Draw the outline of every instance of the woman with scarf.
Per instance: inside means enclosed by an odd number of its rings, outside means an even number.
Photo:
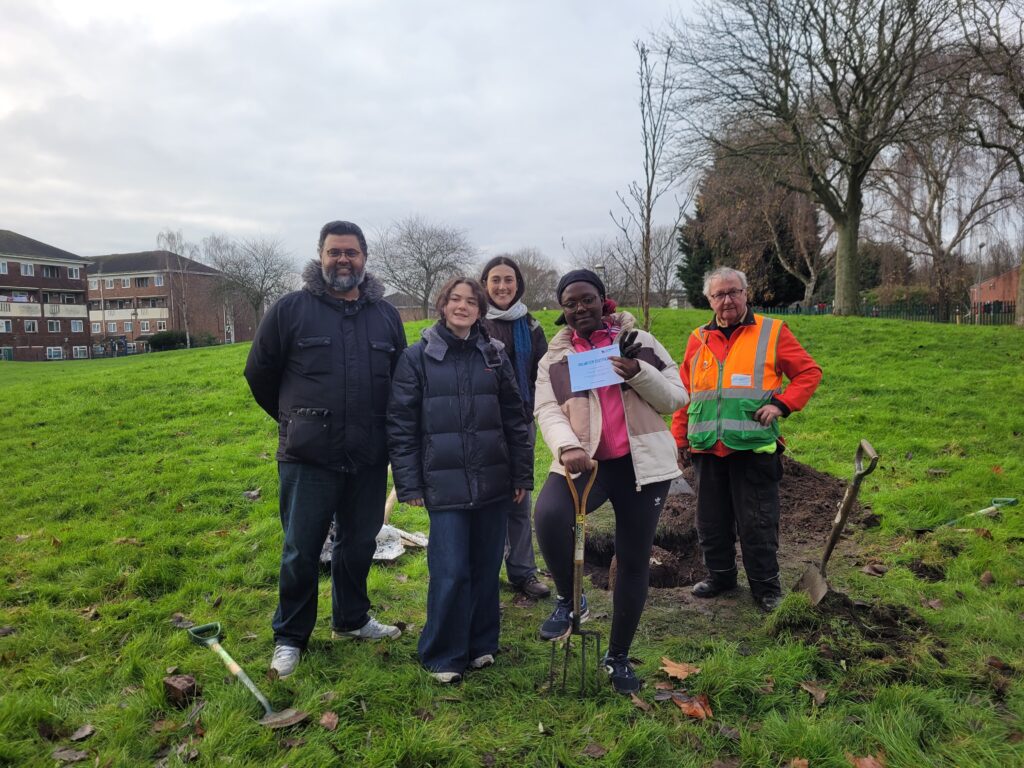
[[[649,560],[656,527],[672,479],[678,476],[675,442],[661,414],[671,414],[689,402],[675,364],[661,343],[646,331],[633,330],[634,317],[626,312],[616,313],[600,278],[591,270],[575,270],[560,278],[556,294],[563,313],[557,322],[568,325],[554,336],[538,370],[535,411],[542,434],[554,457],[549,475],[536,501],[537,539],[559,593],[554,611],[541,627],[541,639],[556,640],[570,631],[572,623],[574,502],[564,476],[575,477],[579,489],[598,460],[597,477],[587,503],[587,514],[610,499],[615,515],[615,549],[617,565],[609,648],[603,664],[617,693],[633,694],[641,685],[629,659],[629,651],[645,604],[649,580]],[[623,382],[573,392],[568,362],[573,354],[615,345],[619,354],[610,357],[611,367]],[[590,618],[584,597],[579,621]]]
[[[520,268],[512,258],[499,256],[492,259],[484,266],[480,281],[487,293],[490,305],[483,324],[492,337],[501,341],[513,365],[530,426],[530,445],[534,445],[533,406],[538,364],[547,349],[547,341],[539,322],[531,316],[522,300],[526,287]],[[505,548],[505,563],[508,582],[517,590],[530,597],[541,598],[551,595],[549,586],[538,578],[533,545],[531,514],[531,497],[528,493],[522,501],[512,504],[508,513],[508,530]]]

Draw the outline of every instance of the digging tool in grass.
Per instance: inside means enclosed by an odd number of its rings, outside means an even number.
[[[187,630],[193,642],[210,648],[219,656],[227,667],[246,687],[257,699],[265,710],[265,715],[258,722],[265,727],[272,729],[285,728],[299,723],[308,718],[309,714],[290,708],[280,711],[274,711],[266,698],[257,688],[245,672],[222,647],[219,642],[222,636],[220,622],[214,622],[190,628]]]
[[[934,532],[940,528],[949,527],[968,519],[980,516],[994,518],[998,516],[1002,508],[1014,506],[1018,505],[1018,499],[1013,497],[1001,497],[997,498],[993,498],[991,504],[982,509],[947,521],[941,524],[935,524],[928,526],[911,528],[912,532],[918,535],[921,535]]]
[[[813,605],[817,605],[825,596],[829,589],[826,577],[826,566],[833,550],[845,526],[850,511],[857,496],[863,479],[875,469],[879,456],[867,440],[862,439],[855,453],[854,465],[855,470],[851,484],[847,488],[838,509],[829,538],[819,567],[815,565],[809,566],[792,590],[807,592]],[[868,466],[864,468],[863,461],[866,456],[869,460]]]
[[[548,680],[549,689],[554,687],[557,666],[556,645],[563,642],[565,651],[562,669],[562,681],[561,688],[564,693],[566,686],[571,650],[571,639],[574,634],[580,637],[580,695],[584,696],[586,692],[588,671],[587,648],[592,639],[594,647],[594,657],[595,690],[598,685],[597,674],[601,657],[601,647],[600,634],[595,630],[583,630],[580,623],[585,542],[586,510],[588,497],[596,479],[598,471],[598,462],[593,460],[593,465],[581,496],[578,492],[574,481],[567,472],[565,477],[573,499],[575,508],[573,588],[573,605],[572,622],[569,630],[562,636],[551,640],[551,656]]]

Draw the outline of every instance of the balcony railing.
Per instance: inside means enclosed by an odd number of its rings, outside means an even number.
[[[98,310],[94,309],[89,311],[88,315],[91,322],[136,320],[167,320],[169,316],[168,308],[149,308],[143,307],[136,309]]]
[[[86,318],[88,315],[88,308],[83,304],[45,304],[45,315],[51,317]]]
[[[0,302],[0,315],[18,317],[41,317],[41,305],[36,302]]]

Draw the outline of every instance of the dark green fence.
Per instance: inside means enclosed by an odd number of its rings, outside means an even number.
[[[936,305],[898,304],[884,306],[864,304],[860,306],[856,314],[860,316],[911,321],[988,325],[1012,325],[1015,321],[1015,304],[1011,302],[996,302],[977,307],[958,306],[945,316]],[[807,308],[796,305],[776,307],[754,307],[756,312],[773,315],[831,315],[833,310],[832,303],[820,303]]]

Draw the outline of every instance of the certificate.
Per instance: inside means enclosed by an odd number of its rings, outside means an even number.
[[[624,381],[612,368],[610,357],[621,355],[618,345],[614,344],[609,346],[567,355],[569,369],[571,390],[575,393],[614,384],[619,384]]]

